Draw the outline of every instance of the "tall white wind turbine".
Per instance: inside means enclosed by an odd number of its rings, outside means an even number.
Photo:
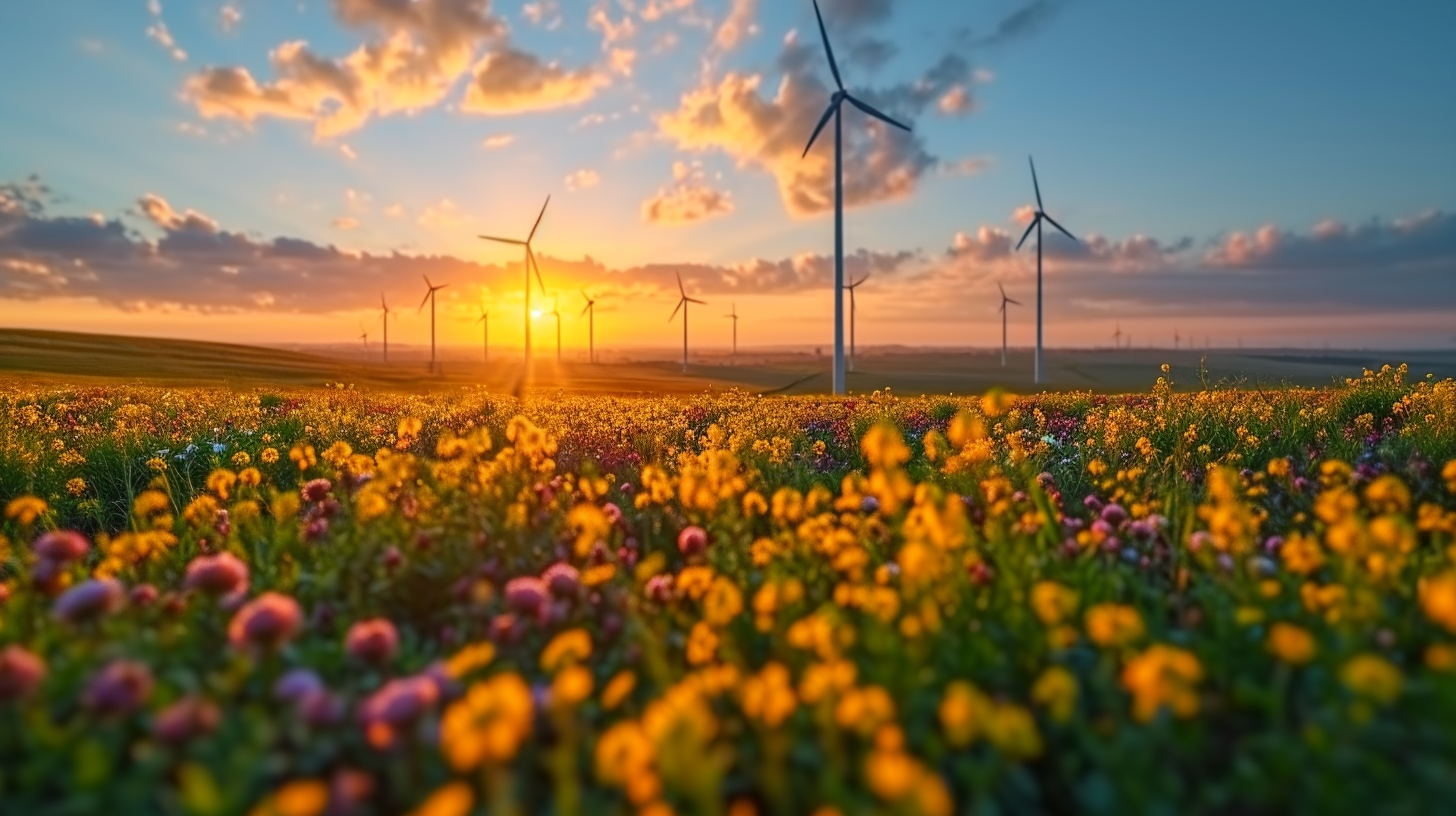
[[[1009,298],[1006,294],[1003,286],[998,282],[1002,301],[999,310],[1001,312],[1003,320],[1003,345],[1001,359],[1003,368],[1007,367],[1008,355],[1008,333],[1007,329],[1008,305],[1022,305],[1019,301]]]
[[[432,373],[437,371],[436,342],[436,325],[435,321],[436,313],[435,303],[436,293],[450,284],[433,285],[426,275],[424,279],[428,288],[427,292],[416,313],[423,309],[424,305],[428,302],[431,308],[431,354],[430,369]]]
[[[688,373],[688,304],[707,305],[704,301],[698,300],[687,296],[679,273],[676,274],[680,292],[680,300],[669,319],[670,323],[677,315],[680,310],[683,314],[683,372]]]
[[[538,265],[535,261],[531,243],[541,223],[550,200],[549,194],[526,240],[522,240],[480,235],[480,239],[524,247],[525,281],[524,329],[525,361],[528,371],[532,355],[531,338],[531,329],[532,319],[530,282],[533,268],[541,292],[544,298],[545,292]]]
[[[1019,250],[1034,229],[1037,234],[1037,322],[1034,370],[1034,382],[1041,385],[1044,375],[1043,360],[1043,235],[1041,226],[1044,220],[1076,242],[1075,237],[1046,213],[1043,206],[1033,161],[1029,155],[1029,161],[1037,203],[1037,209],[1033,219],[1015,248]]]

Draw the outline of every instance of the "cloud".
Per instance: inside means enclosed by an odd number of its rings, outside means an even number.
[[[610,83],[606,75],[591,67],[584,67],[571,72],[554,63],[547,63],[528,53],[512,49],[505,49],[486,56],[477,66],[461,107],[464,112],[483,114],[510,114],[551,109],[579,104],[592,98],[599,89]]]
[[[551,30],[558,28],[563,21],[559,0],[541,0],[537,2],[528,2],[523,5],[521,11],[522,17],[532,24]]]
[[[846,52],[847,60],[851,63],[865,68],[871,71],[878,70],[898,53],[898,48],[891,41],[868,37],[850,43]]]
[[[187,79],[182,92],[204,118],[232,118],[250,125],[262,116],[312,121],[316,139],[324,140],[355,131],[372,117],[417,111],[438,104],[473,62],[479,46],[499,40],[505,33],[504,23],[492,14],[489,0],[333,0],[334,13],[346,26],[371,32],[374,37],[341,59],[317,55],[305,41],[287,41],[272,51],[269,60],[276,80],[261,83],[244,67],[209,67]]]
[[[486,149],[497,149],[505,147],[513,143],[515,140],[514,134],[504,133],[500,133],[488,137],[481,141],[481,146]]]
[[[749,37],[757,33],[758,27],[754,20],[757,9],[757,0],[731,0],[731,6],[728,13],[714,34],[713,45],[718,52],[723,53],[735,50]]]
[[[999,21],[991,34],[981,39],[980,45],[998,45],[1033,34],[1042,29],[1066,6],[1069,0],[1032,0],[1008,14]]]
[[[671,14],[690,9],[694,4],[694,0],[648,0],[640,12],[642,19],[649,22],[654,22]]]
[[[833,133],[822,135],[806,158],[802,152],[829,99],[829,88],[813,73],[818,64],[810,58],[813,47],[787,37],[778,61],[783,76],[771,98],[763,94],[763,76],[729,73],[715,84],[707,83],[683,95],[677,109],[657,118],[659,129],[682,149],[697,152],[719,150],[734,158],[739,167],[763,168],[774,176],[787,211],[794,217],[808,217],[833,210]],[[912,194],[920,178],[938,163],[917,135],[894,130],[846,106],[845,111],[845,165],[857,171],[845,174],[845,203],[851,207],[905,198]],[[902,121],[911,121],[969,75],[970,65],[955,55],[947,55],[915,82],[884,89],[855,90],[856,95]]]
[[[161,46],[165,50],[177,61],[187,61],[188,53],[178,45],[164,21],[158,19],[146,29],[146,35]]]
[[[966,86],[958,84],[953,86],[941,96],[937,103],[937,107],[942,114],[953,116],[963,116],[972,112],[974,108],[974,102]]]
[[[730,193],[711,188],[706,182],[701,166],[675,162],[673,166],[674,183],[669,187],[660,188],[656,194],[642,203],[641,212],[643,220],[649,223],[665,225],[686,225],[731,213],[734,208]]]
[[[565,179],[566,188],[570,191],[576,191],[588,189],[597,186],[600,181],[600,177],[595,171],[588,169],[582,169],[569,174]]]
[[[360,225],[358,219],[351,217],[344,216],[335,218],[332,222],[332,226],[337,229],[343,231],[349,231],[357,229]]]
[[[137,202],[138,211],[155,225],[168,232],[181,233],[191,232],[195,233],[214,234],[219,231],[219,225],[215,220],[199,212],[189,209],[182,213],[175,212],[166,200],[156,194],[146,193]]]
[[[449,231],[461,228],[470,222],[470,217],[463,213],[455,202],[447,197],[436,204],[427,206],[418,218],[417,223],[427,229],[435,231]]]
[[[237,28],[243,18],[242,12],[234,3],[230,2],[224,4],[219,11],[219,20],[222,30],[226,33],[231,33]]]
[[[940,171],[947,175],[976,175],[990,166],[991,162],[989,158],[978,156],[972,156],[953,161],[940,163]]]
[[[350,161],[358,160],[358,153],[349,145],[345,143],[339,145],[339,151],[344,158]]]

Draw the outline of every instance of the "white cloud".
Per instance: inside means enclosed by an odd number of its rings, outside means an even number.
[[[581,169],[567,176],[565,180],[565,185],[569,191],[576,191],[588,189],[597,186],[600,181],[600,177],[595,171],[588,169]]]
[[[514,135],[509,133],[500,133],[488,137],[481,141],[481,146],[486,149],[498,149],[511,145],[515,140]]]

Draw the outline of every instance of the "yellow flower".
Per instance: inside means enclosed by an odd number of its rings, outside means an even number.
[[[1355,694],[1382,704],[1392,703],[1401,695],[1403,680],[1400,670],[1384,658],[1377,655],[1367,653],[1355,656],[1345,663],[1340,672],[1342,682]]]
[[[245,467],[251,463],[251,455],[244,451],[239,451],[233,455],[230,460],[233,465],[240,468]]]
[[[911,450],[905,445],[899,432],[894,426],[887,423],[881,423],[872,427],[861,440],[861,451],[871,469],[896,470],[910,460]]]
[[[1075,613],[1078,600],[1078,592],[1052,581],[1042,581],[1033,586],[1030,597],[1032,607],[1039,620],[1048,627],[1054,626],[1062,622]]]
[[[1015,395],[1000,389],[993,389],[985,394],[981,401],[981,411],[986,417],[994,418],[1006,413],[1014,404],[1016,399]]]
[[[740,690],[741,705],[745,714],[752,718],[760,720],[771,729],[784,722],[796,709],[797,701],[788,669],[780,663],[770,662],[759,673],[744,680]]]
[[[1022,760],[1032,759],[1040,755],[1044,748],[1032,714],[1024,708],[1013,704],[1006,703],[993,706],[984,728],[987,739],[1002,753],[1011,758]]]
[[[1306,575],[1320,568],[1325,560],[1323,552],[1317,539],[1296,533],[1290,535],[1279,552],[1286,569],[1295,574]]]
[[[1036,680],[1031,691],[1032,701],[1047,709],[1048,715],[1054,722],[1065,722],[1070,720],[1073,714],[1078,696],[1078,686],[1075,676],[1066,668],[1059,666],[1049,666]]]
[[[1456,495],[1456,459],[1447,462],[1442,471],[1442,476],[1445,481],[1448,492]]]
[[[446,784],[434,792],[409,815],[412,816],[467,816],[474,807],[475,797],[472,789],[466,782],[454,781]]]
[[[298,780],[286,784],[253,810],[251,816],[319,816],[327,806],[330,789],[326,783],[318,780]]]
[[[1316,656],[1317,648],[1315,639],[1311,633],[1305,629],[1285,622],[1276,622],[1270,628],[1266,641],[1266,649],[1279,660],[1295,665],[1302,665],[1311,661]]]
[[[895,716],[895,706],[893,700],[884,688],[877,686],[868,686],[858,689],[849,689],[841,697],[835,709],[835,719],[840,727],[854,730],[866,736],[875,732],[880,726],[892,722]]]
[[[691,666],[703,665],[713,660],[719,646],[719,638],[705,622],[699,621],[690,630],[686,651],[687,660]]]
[[[651,739],[641,725],[631,719],[616,723],[606,730],[598,741],[595,752],[596,775],[600,781],[610,785],[625,786],[631,779],[644,775],[652,766],[656,751]]]
[[[475,684],[462,697],[445,711],[440,723],[440,744],[442,753],[453,768],[462,773],[486,762],[499,763],[508,761],[515,756],[521,744],[531,732],[533,706],[530,688],[516,673],[505,673]]]
[[[219,499],[225,500],[229,498],[231,491],[237,480],[237,476],[232,471],[225,469],[217,469],[210,474],[206,483],[208,491],[213,494]]]
[[[914,759],[900,751],[875,751],[866,758],[865,767],[865,779],[870,790],[883,799],[893,802],[903,798],[909,794],[921,775],[921,771]]]
[[[812,705],[853,687],[856,678],[857,668],[854,663],[846,660],[839,660],[830,662],[810,664],[804,671],[799,684],[799,697],[804,703]]]
[[[1397,476],[1386,474],[1375,479],[1366,489],[1365,500],[1373,513],[1405,513],[1409,511],[1411,499],[1409,489]]]
[[[1446,572],[1436,577],[1422,579],[1419,584],[1419,598],[1422,609],[1428,618],[1451,632],[1456,634],[1456,572]]]
[[[66,484],[66,488],[69,495],[78,497],[84,494],[87,488],[87,483],[83,478],[75,477],[68,480]]]
[[[454,679],[458,680],[486,666],[495,658],[496,648],[490,641],[482,641],[477,643],[465,646],[448,659],[445,666],[447,674]]]
[[[629,670],[623,670],[613,677],[602,691],[601,702],[603,709],[608,710],[616,709],[632,692],[636,685],[636,675]]]
[[[563,666],[586,661],[592,653],[592,645],[589,633],[584,628],[576,628],[562,633],[553,638],[542,651],[540,657],[540,667],[547,672],[554,672]]]
[[[957,680],[948,685],[938,709],[939,720],[948,740],[953,747],[964,748],[973,743],[980,732],[991,706],[988,698],[971,684],[965,681]]]
[[[47,512],[48,506],[44,500],[30,495],[24,495],[8,501],[5,511],[5,517],[14,520],[22,526],[28,526],[41,516]]]
[[[591,671],[581,666],[571,665],[559,672],[554,679],[550,688],[551,705],[566,708],[572,707],[590,696],[594,683]]]
[[[1138,611],[1130,606],[1114,604],[1100,604],[1089,608],[1085,616],[1085,623],[1089,638],[1098,645],[1105,648],[1121,647],[1130,645],[1141,639],[1145,632],[1144,625]]]
[[[1425,662],[1428,668],[1433,671],[1448,673],[1456,672],[1456,647],[1446,644],[1433,644],[1426,649],[1425,656]]]
[[[743,600],[741,591],[732,580],[724,576],[718,576],[713,581],[703,601],[704,618],[710,625],[721,627],[729,623],[743,611]]]
[[[1193,654],[1185,650],[1161,644],[1155,644],[1128,662],[1121,676],[1122,685],[1133,697],[1133,715],[1139,722],[1149,722],[1166,705],[1176,717],[1187,718],[1194,716],[1198,711],[1199,703],[1196,687],[1203,675],[1201,664]]]
[[[272,465],[279,461],[280,455],[277,449],[273,447],[266,447],[260,454],[260,460],[265,464]]]

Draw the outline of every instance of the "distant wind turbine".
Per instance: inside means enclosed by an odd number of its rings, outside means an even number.
[[[388,364],[388,326],[389,318],[391,313],[388,307],[383,293],[381,291],[381,318],[383,326],[383,359],[384,363]]]
[[[1121,349],[1121,339],[1123,334],[1120,328],[1120,322],[1113,334],[1115,344],[1114,348]]]
[[[1007,365],[1008,357],[1008,334],[1007,329],[1008,305],[1022,305],[1020,302],[1009,298],[1006,294],[1002,285],[998,281],[998,287],[1000,291],[1002,302],[999,310],[1002,314],[1003,320],[1003,336],[1002,365],[1004,369]]]
[[[856,311],[855,290],[871,276],[867,274],[858,281],[845,287],[850,293],[850,317],[849,326],[850,342],[848,366],[848,371],[854,371],[857,357],[856,348]]]
[[[1034,371],[1034,382],[1040,385],[1043,381],[1043,269],[1043,237],[1041,225],[1043,221],[1051,224],[1068,237],[1075,241],[1075,237],[1045,212],[1040,193],[1033,161],[1029,155],[1029,161],[1037,202],[1037,209],[1032,220],[1015,249],[1019,250],[1034,229],[1037,235],[1037,323]]]
[[[535,261],[531,243],[541,223],[550,200],[549,194],[526,240],[521,240],[481,235],[480,239],[524,247],[525,265],[525,305],[524,309],[525,321],[525,363],[529,369],[532,354],[531,339],[531,327],[532,319],[530,282],[532,270],[534,269],[539,288],[543,296],[545,295],[544,284],[541,279],[539,268]]]
[[[1175,328],[1174,338],[1175,344],[1175,350],[1179,349],[1181,342],[1181,338],[1178,330]]]
[[[698,300],[687,296],[679,273],[676,274],[680,292],[680,300],[669,319],[670,323],[681,310],[683,314],[683,372],[688,373],[688,304],[707,305],[704,301]]]
[[[738,335],[737,330],[739,317],[736,313],[736,301],[733,305],[731,313],[724,316],[733,320],[733,331],[732,360],[734,365],[736,365],[737,355],[737,345]]]
[[[480,317],[477,322],[483,325],[483,362],[488,363],[489,359],[488,350],[488,313],[482,305]]]
[[[816,17],[831,71],[837,88],[831,96],[828,106],[813,132],[802,156],[806,155],[832,116],[835,124],[835,292],[834,355],[832,382],[833,394],[844,394],[846,389],[846,368],[844,334],[844,303],[843,198],[842,104],[846,101],[863,112],[892,126],[908,132],[910,128],[851,95],[845,90],[817,1],[813,0]]]
[[[366,353],[368,349],[368,338],[369,334],[367,330],[361,325],[361,333],[360,338],[363,342]]]
[[[584,289],[580,292],[586,301],[586,303],[581,316],[588,316],[589,320],[589,363],[595,364],[594,345],[594,312],[595,300],[589,296]]]
[[[553,307],[552,311],[546,314],[555,318],[556,326],[556,356],[558,364],[561,362],[562,353],[561,318],[559,311],[559,296],[553,295]]]
[[[431,354],[430,369],[434,373],[437,369],[436,344],[436,326],[435,319],[436,315],[435,298],[437,292],[450,284],[435,285],[431,283],[427,276],[423,276],[428,288],[427,292],[416,313],[422,310],[426,302],[430,303],[431,311]]]

